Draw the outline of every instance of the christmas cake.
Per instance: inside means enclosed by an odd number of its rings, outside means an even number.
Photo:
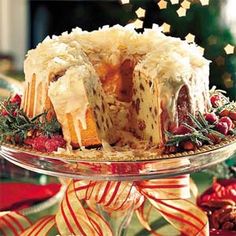
[[[157,27],[146,30],[141,35],[129,27],[113,26],[115,27],[104,27],[96,31],[87,32],[77,28],[70,33],[64,33],[60,36],[55,36],[47,38],[34,49],[29,51],[24,65],[25,77],[25,88],[21,106],[27,117],[32,118],[48,111],[47,120],[54,116],[61,126],[64,140],[74,148],[96,146],[105,143],[113,145],[120,141],[121,137],[120,132],[126,132],[135,139],[141,140],[160,147],[167,141],[165,131],[172,131],[183,122],[191,124],[188,114],[195,116],[198,112],[204,113],[210,108],[209,85],[209,61],[204,58],[197,46],[175,38],[164,36]]]

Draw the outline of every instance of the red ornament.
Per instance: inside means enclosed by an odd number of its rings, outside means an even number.
[[[11,97],[10,101],[11,103],[15,103],[19,105],[21,104],[21,96],[17,94],[15,96]]]

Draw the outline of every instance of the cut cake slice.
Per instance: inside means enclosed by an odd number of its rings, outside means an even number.
[[[196,116],[198,112],[204,113],[209,105],[209,96],[207,87],[209,82],[208,78],[209,74],[209,62],[197,53],[189,55],[185,47],[185,42],[178,41],[175,45],[178,49],[173,50],[168,43],[164,42],[159,48],[147,54],[145,58],[134,68],[133,93],[134,94],[130,111],[131,115],[131,119],[130,123],[132,132],[138,137],[142,139],[147,140],[151,143],[162,146],[165,141],[165,131],[171,131],[182,122],[189,122],[188,112]]]

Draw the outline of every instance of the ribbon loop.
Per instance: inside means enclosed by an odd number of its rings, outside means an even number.
[[[19,235],[23,232],[23,236],[47,235],[51,228],[56,225],[60,235],[105,236],[115,235],[108,221],[112,216],[115,211],[114,217],[123,215],[130,210],[135,210],[138,218],[143,227],[155,235],[160,235],[152,229],[150,225],[150,219],[151,213],[159,212],[171,225],[184,234],[190,236],[205,236],[209,235],[208,220],[204,212],[191,202],[185,199],[190,197],[190,187],[189,174],[176,177],[135,182],[121,181],[102,181],[72,180],[69,184],[65,196],[60,205],[56,216],[48,216],[41,219],[33,225],[23,216],[16,213],[5,214],[1,219],[0,229],[3,235]],[[104,218],[101,211],[104,211],[109,217]]]

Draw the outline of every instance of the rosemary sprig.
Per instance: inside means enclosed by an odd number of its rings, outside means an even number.
[[[44,135],[50,136],[61,133],[61,127],[55,117],[51,118],[52,119],[47,119],[47,112],[42,113],[36,116],[31,119],[28,118],[24,111],[20,108],[20,104],[12,103],[9,98],[1,103],[0,104],[0,141],[9,141],[13,143],[23,143],[29,134],[36,133]]]
[[[166,146],[174,146],[179,147],[181,143],[186,141],[190,141],[197,145],[197,146],[201,146],[203,143],[212,144],[213,144],[213,141],[208,137],[210,133],[211,134],[220,138],[220,139],[224,139],[225,135],[222,134],[214,129],[214,125],[208,123],[204,116],[200,113],[199,112],[197,118],[191,114],[187,114],[191,120],[193,124],[192,126],[186,123],[182,123],[181,125],[185,127],[189,130],[189,133],[185,134],[178,134],[176,135],[169,132],[166,132],[168,139],[166,143]],[[236,134],[236,129],[235,132]]]
[[[174,146],[178,147],[182,142],[187,141],[191,141],[196,144],[198,145],[205,141],[206,141],[210,144],[212,144],[212,141],[207,137],[203,135],[202,135],[199,131],[191,133],[182,135],[174,135],[170,133],[166,133],[168,137],[168,140],[165,145],[168,146]]]
[[[231,110],[230,106],[232,105],[232,101],[231,103],[229,102],[226,103],[214,109],[213,108],[213,113],[214,111],[216,115],[219,115],[224,109],[228,109]]]

